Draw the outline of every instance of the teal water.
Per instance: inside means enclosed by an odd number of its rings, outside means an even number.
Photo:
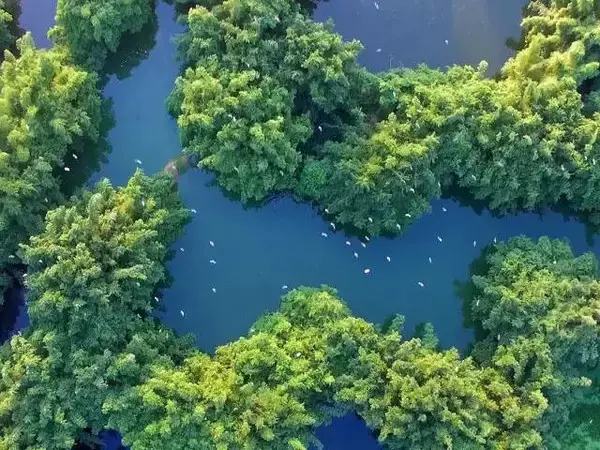
[[[239,203],[227,199],[214,183],[211,175],[194,169],[180,178],[180,190],[186,205],[199,211],[175,247],[177,254],[169,266],[175,283],[163,293],[161,319],[180,333],[194,332],[199,347],[207,352],[246,333],[253,321],[266,311],[276,309],[284,286],[328,284],[337,288],[355,314],[373,322],[383,322],[390,314],[399,313],[406,316],[406,335],[410,335],[418,323],[432,321],[443,346],[466,350],[473,332],[463,326],[462,305],[454,284],[467,278],[469,265],[487,243],[517,235],[567,237],[576,253],[592,250],[599,256],[600,246],[587,242],[584,224],[552,212],[541,215],[523,214],[498,218],[448,200],[434,201],[431,214],[425,216],[398,239],[373,238],[365,249],[356,238],[349,238],[333,230],[309,205],[296,203],[289,198],[278,199],[261,208],[245,210]],[[318,20],[334,17],[337,29],[348,39],[360,38],[366,46],[360,62],[375,71],[398,65],[413,66],[421,62],[440,67],[453,63],[475,63],[487,57],[492,72],[498,70],[511,53],[503,44],[506,37],[518,37],[520,13],[524,0],[379,0],[379,11],[371,0],[331,0],[320,5],[314,16]],[[136,168],[135,159],[140,159],[147,174],[156,172],[181,151],[176,124],[165,112],[164,103],[178,72],[173,39],[183,29],[176,24],[173,7],[160,2],[157,7],[157,29],[150,28],[130,49],[138,57],[126,59],[120,70],[118,60],[103,93],[112,99],[116,125],[108,135],[113,149],[101,171],[92,178],[109,177],[114,184],[124,184]],[[318,432],[327,449],[362,449],[379,448],[358,419],[349,416]],[[38,45],[48,45],[43,36],[52,22],[54,0],[23,0],[22,26],[32,31]],[[127,64],[141,60],[134,68]],[[362,270],[372,269],[367,277]]]

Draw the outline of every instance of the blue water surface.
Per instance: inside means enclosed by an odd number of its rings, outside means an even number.
[[[600,255],[598,244],[589,245],[584,225],[555,213],[517,215],[497,218],[449,200],[433,201],[432,210],[397,239],[373,238],[364,248],[358,239],[336,231],[307,204],[299,204],[288,198],[278,199],[259,209],[247,209],[225,197],[209,174],[194,169],[180,178],[179,187],[186,205],[198,211],[182,238],[175,244],[176,256],[169,266],[175,281],[164,293],[159,314],[165,323],[181,333],[194,333],[198,346],[208,352],[246,333],[253,321],[266,311],[277,309],[280,295],[295,286],[328,284],[337,288],[355,315],[380,324],[391,314],[400,313],[406,316],[406,335],[410,335],[419,322],[432,322],[444,347],[455,346],[464,352],[472,338],[472,331],[463,327],[462,305],[454,287],[457,280],[466,280],[469,266],[485,244],[517,235],[567,237],[576,253],[592,250]],[[376,4],[370,0],[331,0],[320,5],[314,14],[317,21],[333,17],[336,28],[346,39],[360,38],[366,47],[359,61],[372,70],[383,70],[393,66],[414,66],[421,62],[441,67],[454,63],[476,63],[485,58],[496,72],[510,55],[503,40],[518,36],[521,10],[525,0],[381,0]],[[176,122],[165,113],[164,102],[178,73],[173,38],[183,29],[176,24],[173,7],[160,2],[157,6],[158,27],[155,46],[127,78],[112,76],[103,92],[112,99],[116,123],[109,136],[113,149],[106,163],[92,181],[108,176],[115,185],[123,185],[135,170],[137,158],[148,173],[155,173],[181,151]],[[362,422],[354,416],[346,416],[317,431],[326,449],[368,450],[379,447]],[[41,43],[51,20],[53,0],[23,0],[22,26],[33,31],[37,43]]]

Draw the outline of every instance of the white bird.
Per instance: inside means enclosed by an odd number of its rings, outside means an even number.
[[[479,298],[476,302],[476,306],[479,306],[480,300]]]
[[[368,221],[371,223],[373,223],[373,219],[370,217],[368,217]]]
[[[212,290],[213,293],[216,293],[216,288],[213,287]]]
[[[437,238],[439,242],[443,242],[443,239],[439,236],[437,236]]]
[[[198,213],[197,212],[197,210],[193,208],[191,208],[190,211],[191,212],[194,214]]]
[[[363,242],[361,242],[362,247],[365,248],[366,248],[366,244]]]
[[[70,172],[70,168],[68,167],[64,167],[64,169],[66,172]]]
[[[295,355],[296,358],[299,358],[301,356],[301,352],[296,352]]]
[[[182,252],[184,252],[185,251],[183,247],[181,247],[180,250]]]
[[[283,290],[284,290],[288,289],[288,285],[284,285],[280,288]]]
[[[445,212],[447,212],[447,209],[444,207],[442,207],[442,211]]]
[[[76,160],[78,159],[77,155],[74,153],[72,153],[72,157]]]
[[[357,252],[355,252],[353,253],[355,258],[358,259],[359,256]]]
[[[329,214],[329,212],[328,208],[326,208],[324,209],[325,213]]]
[[[444,41],[447,46],[449,43],[449,42],[446,38],[445,41]]]
[[[134,162],[138,165],[142,165],[142,161],[138,159],[134,159],[136,160]]]
[[[328,234],[324,232],[322,232],[321,235],[322,237],[327,238],[328,236]]]
[[[49,202],[47,197],[44,198],[46,199],[44,199],[47,204]]]
[[[391,262],[391,257],[390,256],[386,256],[386,259],[388,263]]]
[[[40,262],[38,263],[43,264],[43,262],[41,259],[37,261]]]
[[[159,298],[156,296],[155,295],[154,300],[157,302],[159,302]]]
[[[239,168],[236,166],[234,166],[234,171],[239,174]]]
[[[345,242],[347,246],[351,246],[351,242],[349,241],[345,241]]]
[[[364,238],[368,243],[370,240],[371,239],[367,236],[364,236]]]
[[[182,317],[185,317],[185,312],[182,310],[180,310],[180,313]]]
[[[379,5],[375,0],[374,3],[374,7],[377,9],[375,10],[379,10]]]
[[[472,174],[471,177],[475,182],[477,180],[476,176]]]
[[[396,223],[396,228],[399,230],[401,230],[401,227],[399,223]]]
[[[383,49],[379,48],[375,51],[378,53],[382,51],[382,50]]]
[[[363,270],[364,274],[368,274],[372,271],[368,268],[367,268]]]
[[[336,228],[336,227],[334,223],[332,223],[334,222],[330,223],[330,225],[335,232]]]
[[[476,247],[477,246],[477,242],[475,239],[473,242],[473,247]]]
[[[410,218],[412,217],[411,214],[407,213],[406,212],[405,217]]]
[[[409,190],[411,193],[415,193],[415,189],[411,187],[410,189],[409,187]]]
[[[423,288],[424,287],[424,283],[420,281],[419,280],[418,285]]]
[[[318,127],[319,132],[322,132],[323,130],[322,126],[320,124]]]
[[[432,258],[430,257],[428,257],[428,260],[431,265],[432,262]]]
[[[497,336],[497,340],[499,341],[501,337],[501,336],[499,333]]]
[[[216,261],[214,259],[210,259],[209,262],[210,264],[215,265],[216,265]]]
[[[498,243],[497,242],[497,238],[495,236],[493,239],[494,244]]]
[[[216,246],[215,245],[215,243],[211,240],[210,242],[209,240],[209,245],[212,247]]]
[[[145,207],[146,206],[146,202],[145,199],[142,199],[141,201],[142,207]]]

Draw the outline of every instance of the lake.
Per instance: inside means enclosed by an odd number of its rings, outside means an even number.
[[[400,313],[406,317],[406,335],[411,335],[416,325],[426,321],[432,322],[444,348],[455,346],[464,353],[473,337],[472,331],[463,326],[462,305],[454,284],[467,278],[469,265],[487,243],[521,234],[536,238],[540,236],[567,237],[576,253],[590,250],[600,255],[600,245],[587,242],[585,226],[551,211],[542,215],[522,214],[498,218],[446,199],[433,202],[431,212],[416,223],[399,239],[374,238],[365,249],[358,240],[334,231],[309,205],[296,203],[289,198],[278,199],[259,209],[247,209],[225,197],[209,174],[193,169],[180,178],[180,192],[187,206],[198,211],[175,247],[177,255],[169,265],[175,283],[163,294],[161,319],[180,333],[194,333],[198,347],[207,352],[244,334],[261,313],[277,308],[284,286],[327,284],[336,287],[355,315],[380,324],[391,314]],[[333,17],[336,28],[346,39],[360,39],[365,47],[359,61],[373,71],[424,63],[441,68],[454,63],[476,64],[482,59],[488,60],[491,74],[497,71],[511,54],[504,43],[506,38],[519,36],[520,12],[526,0],[341,0],[332,0],[320,4],[313,15],[319,22]],[[107,176],[116,185],[124,184],[136,168],[135,159],[141,159],[146,173],[155,173],[181,151],[176,122],[166,114],[164,104],[179,70],[172,38],[184,30],[176,21],[173,7],[160,2],[157,7],[157,27],[151,27],[131,42],[129,51],[136,56],[116,65],[103,93],[112,99],[116,123],[109,136],[113,148],[107,162],[91,181]],[[350,415],[318,430],[327,450],[380,448],[359,420]],[[23,12],[20,25],[33,32],[37,45],[49,46],[45,33],[53,22],[54,0],[22,0]],[[367,277],[362,270],[372,269]],[[138,66],[130,65],[143,58]]]

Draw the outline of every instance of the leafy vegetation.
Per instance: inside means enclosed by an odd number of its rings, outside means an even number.
[[[85,162],[86,152],[91,152],[101,139],[101,128],[105,111],[96,84],[96,76],[69,64],[63,52],[54,50],[46,51],[35,49],[31,36],[27,35],[18,42],[20,57],[18,58],[7,52],[0,74],[0,138],[1,144],[0,160],[0,267],[5,268],[20,261],[16,252],[19,243],[41,230],[45,213],[64,199],[64,193],[69,192],[82,172],[86,172]]]
[[[96,432],[105,427],[107,420],[102,411],[103,402],[110,396],[118,396],[127,385],[136,385],[147,376],[150,365],[165,360],[179,361],[188,351],[188,344],[181,342],[149,315],[157,304],[153,298],[166,280],[165,262],[169,255],[169,247],[178,236],[189,215],[180,202],[172,179],[165,174],[150,179],[137,172],[124,188],[115,189],[105,180],[69,204],[49,212],[44,230],[22,249],[22,257],[29,267],[28,300],[31,325],[23,335],[15,337],[2,348],[0,355],[0,449],[31,448],[60,449],[70,447],[80,430],[89,426]]]
[[[122,37],[127,33],[138,33],[146,23],[152,20],[154,0],[109,0],[100,2],[93,0],[59,0],[56,17],[57,25],[50,31],[50,35],[56,44],[67,47],[74,61],[87,69],[100,70],[109,54],[116,52]]]
[[[316,24],[306,17],[305,10],[292,1],[228,0],[193,8],[187,17],[189,29],[180,46],[183,62],[190,67],[177,82],[169,106],[178,119],[185,146],[200,156],[200,165],[215,171],[222,186],[247,201],[267,199],[271,193],[288,189],[328,210],[337,222],[367,230],[370,234],[397,233],[429,209],[429,202],[445,189],[458,186],[496,211],[533,210],[564,203],[574,212],[600,222],[598,207],[600,149],[597,142],[599,127],[598,110],[598,12],[593,1],[569,2],[558,0],[529,2],[524,22],[522,49],[505,66],[496,80],[483,77],[487,67],[452,67],[446,72],[422,68],[371,75],[355,63],[361,47],[357,42],[345,43],[328,25]],[[236,98],[254,98],[255,85],[242,84],[234,96],[224,92],[218,116],[198,112],[210,98],[214,103],[213,86],[246,77],[252,72],[253,84],[272,83],[286,93],[253,106],[252,115],[283,124],[260,134],[260,145],[241,138],[257,132],[256,123],[248,121]],[[278,134],[289,121],[302,121],[302,133],[290,133],[283,148]],[[214,83],[199,83],[196,74],[203,70],[218,71]],[[272,153],[261,149],[263,144],[273,149]]]

